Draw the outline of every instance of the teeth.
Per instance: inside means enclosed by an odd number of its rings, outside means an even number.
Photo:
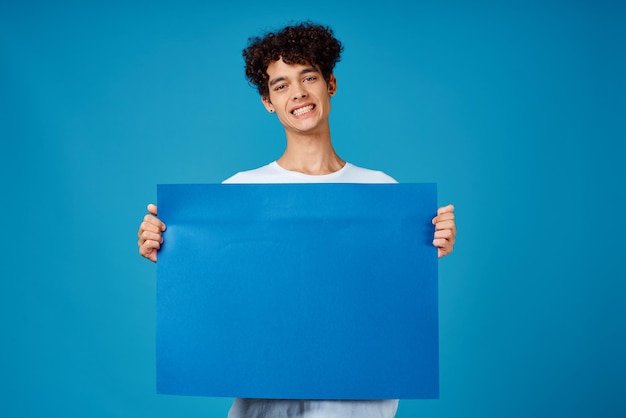
[[[313,105],[309,105],[301,108],[299,108],[293,111],[292,114],[298,116],[309,111],[313,109]]]

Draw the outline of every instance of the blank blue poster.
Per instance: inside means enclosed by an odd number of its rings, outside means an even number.
[[[159,393],[204,396],[298,399],[359,399],[438,398],[438,362],[437,250],[432,246],[434,228],[430,221],[436,213],[436,184],[252,184],[196,185],[158,185],[158,211],[167,228],[157,264],[157,389]]]

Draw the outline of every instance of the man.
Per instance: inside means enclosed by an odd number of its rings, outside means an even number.
[[[275,33],[269,33],[262,37],[252,38],[244,52],[246,77],[257,87],[266,111],[276,114],[285,131],[287,142],[286,149],[279,159],[259,168],[238,173],[228,179],[223,183],[396,183],[394,179],[382,172],[361,168],[342,160],[334,150],[331,140],[329,121],[331,98],[337,92],[337,81],[333,73],[334,66],[339,60],[343,47],[329,28],[309,23],[286,27]],[[389,418],[395,416],[398,400],[352,401],[238,399],[233,404],[229,413],[230,418],[291,417],[305,418],[329,417]],[[139,253],[156,263],[158,250],[163,241],[162,234],[166,227],[157,217],[157,207],[151,204],[139,230]],[[453,205],[440,208],[432,222],[435,227],[433,243],[438,249],[438,257],[452,253],[456,232]]]

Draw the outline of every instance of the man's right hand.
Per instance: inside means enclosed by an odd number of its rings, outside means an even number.
[[[139,240],[138,241],[139,251],[140,255],[147,258],[153,262],[157,262],[157,252],[160,248],[163,242],[162,233],[166,228],[165,224],[156,217],[157,213],[157,206],[153,204],[149,204],[147,207],[149,214],[145,215],[143,221],[140,225],[138,233]]]

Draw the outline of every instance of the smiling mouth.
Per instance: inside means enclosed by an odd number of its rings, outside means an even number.
[[[310,111],[314,109],[315,106],[313,105],[309,105],[293,110],[291,113],[296,116],[299,116]]]

